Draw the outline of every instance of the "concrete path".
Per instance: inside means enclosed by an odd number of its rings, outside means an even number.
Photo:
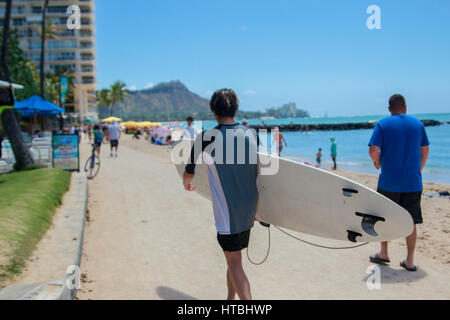
[[[89,185],[89,222],[86,230],[81,272],[85,274],[83,286],[78,295],[79,299],[222,299],[226,297],[225,260],[217,243],[211,207],[208,201],[193,193],[184,192],[179,178],[170,160],[170,152],[167,148],[152,146],[144,141],[131,141],[127,136],[122,143],[119,159],[109,157],[109,150],[104,146],[100,175]],[[357,249],[345,251],[330,251],[307,246],[296,242],[272,228],[272,250],[268,262],[260,267],[250,265],[245,256],[244,265],[250,281],[255,299],[450,299],[450,268],[446,265],[438,265],[432,259],[419,255],[416,260],[421,269],[416,273],[408,273],[397,266],[404,256],[405,248],[399,240],[392,245],[391,256],[393,262],[391,266],[381,268],[381,290],[369,290],[366,283],[369,255],[377,251],[378,246],[374,244]],[[249,254],[257,261],[264,257],[267,246],[267,230],[257,225],[252,235]],[[305,239],[328,245],[349,245],[302,235]],[[83,145],[84,156],[89,152],[88,146]]]

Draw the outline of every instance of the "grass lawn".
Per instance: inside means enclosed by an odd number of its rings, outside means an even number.
[[[26,263],[26,259],[30,257],[33,251],[48,229],[52,224],[52,218],[61,202],[63,196],[70,186],[70,173],[55,169],[41,169],[37,170],[10,173],[0,176],[0,289],[5,281],[20,273]]]

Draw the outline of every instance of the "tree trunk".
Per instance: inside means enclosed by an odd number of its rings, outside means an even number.
[[[4,80],[9,81],[10,77],[6,59],[7,49],[7,45],[9,36],[10,24],[11,16],[12,0],[7,0],[6,3],[5,20],[4,18],[3,33],[2,45],[1,60],[2,74],[1,74],[4,78]]]
[[[13,109],[7,109],[2,112],[1,117],[3,128],[8,138],[12,148],[16,161],[16,169],[21,169],[25,167],[35,165],[34,161],[29,152],[23,140],[21,133],[20,127],[18,123]]]
[[[45,2],[43,8],[42,17],[41,38],[41,47],[40,68],[40,87],[41,97],[45,99],[44,94],[45,96],[45,75],[44,71],[45,57],[45,49],[46,27],[46,13],[48,5],[49,0],[45,0]]]
[[[34,165],[34,162],[23,140],[20,127],[14,112],[12,109],[5,109],[1,114],[0,119],[2,123],[3,129],[12,147],[16,160],[17,168],[25,168],[23,167]],[[11,15],[11,10],[12,0],[7,0],[4,24],[2,45],[1,64],[4,77],[7,82],[11,83],[10,76],[6,60],[8,37],[9,39],[9,30]]]

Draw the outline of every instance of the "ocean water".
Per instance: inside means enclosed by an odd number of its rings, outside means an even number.
[[[338,145],[338,164],[340,169],[375,174],[379,172],[374,168],[368,153],[368,144],[373,130],[351,130],[349,131],[323,131],[301,132],[283,132],[289,146],[282,151],[282,156],[300,161],[308,162],[315,165],[315,157],[319,148],[323,148],[322,168],[332,168],[330,153],[331,144],[330,137],[335,137]],[[450,125],[426,128],[431,145],[430,156],[423,175],[425,181],[445,183],[450,185]],[[263,120],[266,125],[277,125],[293,123],[298,124],[356,123],[382,120],[386,115],[373,116],[342,117],[326,118],[302,118]],[[450,122],[450,113],[444,114],[426,114],[412,115],[421,120],[435,120],[443,122]],[[210,129],[217,125],[214,121],[195,122],[197,128]],[[247,120],[252,125],[261,124],[262,120]],[[264,145],[271,145],[268,140]]]
[[[332,168],[332,163],[330,153],[331,144],[329,139],[332,135],[336,138],[338,146],[338,164],[340,169],[368,173],[377,174],[378,172],[373,166],[372,162],[368,154],[368,143],[372,134],[372,130],[352,130],[348,131],[319,131],[303,133],[295,132],[287,132],[283,133],[289,146],[283,150],[282,156],[293,159],[310,163],[315,165],[315,156],[319,148],[323,148],[323,160],[322,167],[327,168]],[[450,184],[450,125],[426,128],[431,144],[430,156],[423,174],[424,181],[438,182]]]

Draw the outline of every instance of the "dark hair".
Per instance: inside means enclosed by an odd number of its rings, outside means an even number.
[[[100,128],[98,125],[94,125],[94,130],[99,130]]]
[[[193,117],[188,117],[186,121],[189,122],[193,122],[194,121]]]
[[[211,111],[215,114],[220,117],[235,117],[239,107],[239,101],[237,96],[235,92],[231,89],[222,89],[215,92],[212,97],[210,104]]]
[[[406,108],[406,102],[405,98],[401,95],[400,94],[396,94],[390,97],[389,104],[390,109],[395,110],[400,110]]]

